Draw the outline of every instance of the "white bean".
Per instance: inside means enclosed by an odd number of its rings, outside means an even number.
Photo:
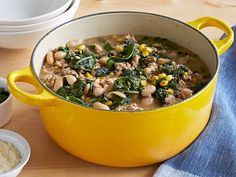
[[[149,75],[151,73],[151,69],[149,67],[145,67],[147,68],[144,68],[144,71],[145,75]]]
[[[181,88],[181,93],[180,94],[183,99],[185,99],[191,97],[193,93],[193,91],[187,88],[183,88],[182,90]]]
[[[149,86],[145,86],[141,92],[141,95],[145,97],[146,96],[148,96],[152,94],[156,91],[156,87],[152,85],[147,85]]]
[[[56,66],[61,67],[62,67],[62,63],[60,61],[56,61],[55,64]]]
[[[95,102],[93,105],[93,108],[97,109],[106,110],[110,110],[110,108],[106,105],[99,102]]]
[[[172,61],[169,59],[159,58],[157,62],[159,65],[162,65],[166,63]]]
[[[53,52],[49,51],[51,52],[48,52],[46,56],[46,60],[49,65],[53,65],[54,63],[54,61]]]
[[[75,76],[71,75],[67,75],[63,77],[67,78],[66,79],[69,85],[73,85],[76,81],[77,80]]]
[[[126,95],[124,93],[117,91],[111,91],[113,92],[109,92],[106,96],[111,99],[112,99],[113,95],[116,95],[122,98],[126,98]]]
[[[92,44],[95,46],[95,51],[98,53],[103,51],[103,49],[100,45],[96,44]]]
[[[141,99],[141,104],[145,106],[149,106],[149,105],[153,104],[154,100],[155,99],[151,96],[149,97],[145,97]]]
[[[65,58],[67,54],[65,52],[61,51],[58,51],[54,53],[54,57],[57,61],[58,60]]]
[[[95,96],[99,96],[103,94],[104,94],[105,90],[105,89],[101,87],[97,87],[93,89],[93,93]]]
[[[57,77],[54,84],[54,91],[57,92],[63,85],[63,77]]]
[[[89,92],[90,88],[90,84],[86,84],[86,86],[84,88],[84,93],[86,96]]]

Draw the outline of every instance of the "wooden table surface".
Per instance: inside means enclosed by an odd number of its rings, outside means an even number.
[[[151,177],[156,169],[158,168],[158,164],[145,167],[135,168],[111,168],[97,165],[78,159],[67,153],[57,146],[48,136],[42,124],[37,107],[26,105],[14,98],[13,113],[12,120],[3,128],[12,130],[17,132],[24,136],[29,141],[32,152],[31,157],[28,163],[25,167],[20,176],[27,177],[99,177]],[[119,10],[131,10],[151,12],[173,17],[185,21],[190,21],[202,16],[213,16],[223,20],[231,25],[236,24],[236,6],[219,3],[210,3],[207,1],[218,1],[216,0],[136,0],[81,0],[81,4],[77,12],[76,17],[88,14],[99,12]],[[6,77],[8,73],[14,70],[20,69],[28,65],[32,49],[16,50],[0,49],[0,77]],[[204,31],[212,38],[217,38],[222,33],[216,29],[209,29]],[[34,89],[28,85],[21,85],[22,88],[30,92]],[[234,2],[231,0],[230,3]]]

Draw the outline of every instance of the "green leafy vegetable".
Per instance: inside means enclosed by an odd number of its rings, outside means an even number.
[[[177,79],[176,77],[170,81],[168,85],[168,87],[172,88],[173,89],[177,89],[178,85],[178,80],[180,79]]]
[[[155,93],[155,97],[161,101],[162,102],[166,101],[165,100],[165,99],[168,95],[165,89],[163,88],[158,88]]]
[[[9,96],[11,94],[3,88],[0,88],[0,103],[4,102]]]
[[[96,62],[96,61],[94,57],[91,53],[88,53],[84,54],[80,54],[79,57],[73,57],[73,58],[70,63],[71,67],[74,69],[80,69],[86,71],[91,71],[93,68]]]
[[[136,72],[134,71],[129,70],[125,70],[121,76],[121,77],[118,78],[115,82],[113,86],[113,90],[126,91],[136,91],[140,90],[140,78],[138,77]]]
[[[167,74],[172,74],[174,70],[174,66],[173,68],[172,62],[170,62],[163,64],[162,67],[163,72]]]
[[[92,44],[93,45],[89,45],[87,46],[90,50],[94,51],[96,46]]]
[[[71,93],[77,97],[79,97],[79,98],[83,96],[84,95],[84,91],[83,93],[84,89],[85,85],[86,87],[86,81],[78,78],[76,82],[73,84],[73,89],[72,87]]]
[[[194,93],[198,92],[199,90],[203,88],[206,84],[205,82],[197,82],[195,85],[195,86],[190,87],[191,91],[192,89]]]
[[[124,48],[124,55],[121,57],[110,57],[110,59],[113,59],[118,61],[127,60],[128,60],[133,56],[137,54],[137,50],[136,50],[137,48],[136,44],[132,42],[129,42]]]
[[[69,51],[69,48],[67,47],[63,47],[61,46],[57,48],[57,51],[62,51],[66,53],[70,52]]]
[[[107,64],[106,67],[111,70],[115,69],[114,68],[115,60],[114,58],[110,58],[107,60]]]
[[[109,42],[107,42],[104,46],[103,48],[107,51],[109,52],[109,51],[113,50],[113,48]]]
[[[175,77],[179,77],[185,72],[189,71],[189,69],[185,66],[184,65],[180,64],[178,68],[174,71],[173,76]]]
[[[65,98],[69,95],[71,94],[71,88],[68,86],[64,86],[60,88],[57,92],[57,94]]]
[[[89,105],[82,100],[81,99],[74,96],[67,96],[66,98],[69,100],[82,105],[87,105],[87,106]]]
[[[131,96],[128,95],[126,98],[122,98],[118,96],[115,96],[113,99],[113,103],[110,107],[111,109],[115,109],[117,107],[122,105],[126,105],[130,103],[132,100]]]
[[[99,102],[104,103],[109,100],[107,97],[103,96],[97,96],[99,97],[94,97],[89,100],[89,102],[94,103],[95,102]]]

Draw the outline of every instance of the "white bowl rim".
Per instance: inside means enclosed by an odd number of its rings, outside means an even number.
[[[9,93],[9,95],[7,99],[1,103],[0,102],[0,107],[5,104],[7,104],[8,100],[9,102],[11,98],[12,100],[12,95],[7,86],[7,80],[4,78],[0,77],[0,80],[3,80],[4,82],[4,86],[6,86],[7,90]],[[0,84],[0,89],[2,87]],[[0,130],[1,130],[1,129],[0,128]]]
[[[19,22],[21,23],[28,22],[41,19],[43,20],[43,19],[48,17],[49,16],[50,16],[55,13],[59,12],[60,14],[60,11],[63,11],[63,9],[67,9],[70,5],[71,4],[72,4],[74,0],[67,0],[62,6],[52,11],[45,14],[34,17],[22,19],[14,20],[0,20],[0,24],[8,23],[12,24],[15,23],[19,23]]]
[[[17,164],[14,168],[9,171],[8,171],[1,173],[0,172],[0,177],[2,176],[9,175],[13,173],[15,173],[15,171],[19,169],[24,167],[28,161],[30,157],[31,153],[30,145],[29,144],[27,140],[21,135],[13,131],[4,129],[0,129],[0,133],[2,133],[7,136],[10,137],[14,137],[18,139],[21,143],[25,145],[26,149],[25,150],[26,154],[25,158],[22,158],[19,164]],[[17,149],[20,153],[22,153],[18,150],[20,149]]]
[[[36,32],[48,29],[54,27],[52,26],[58,27],[56,26],[61,26],[56,24],[61,24],[59,20],[57,23],[54,23],[49,26],[45,26],[47,27],[32,30],[22,31],[12,31],[10,32],[0,31],[0,35],[14,35],[23,34]],[[57,18],[61,17],[66,14],[67,15],[73,12],[72,10],[78,6],[79,6],[80,2],[80,0],[73,0],[73,3],[67,11],[60,15],[55,18]]]

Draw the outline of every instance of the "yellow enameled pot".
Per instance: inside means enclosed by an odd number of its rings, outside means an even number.
[[[85,16],[66,23],[56,28],[43,37],[36,46],[32,54],[30,66],[24,69],[10,73],[8,77],[8,82],[9,88],[13,95],[23,102],[32,105],[39,106],[41,117],[44,125],[48,133],[54,141],[64,149],[74,155],[82,159],[99,164],[121,167],[130,167],[147,165],[163,161],[177,154],[191,144],[198,136],[204,128],[209,120],[219,67],[219,55],[229,48],[233,41],[233,33],[230,27],[221,21],[210,17],[204,17],[192,22],[186,23],[167,17],[155,14],[139,12],[109,12]],[[196,53],[202,58],[208,67],[212,75],[211,81],[199,92],[190,98],[177,104],[150,111],[132,112],[118,112],[98,110],[82,106],[71,102],[57,95],[44,86],[38,78],[45,54],[53,48],[65,45],[69,40],[77,38],[83,39],[87,38],[112,34],[127,34],[129,33],[163,37],[182,45]],[[223,40],[211,41],[198,30],[208,26],[214,26],[224,31],[228,35]],[[20,81],[32,84],[38,89],[38,94],[34,95],[23,91],[17,87],[15,83]]]

